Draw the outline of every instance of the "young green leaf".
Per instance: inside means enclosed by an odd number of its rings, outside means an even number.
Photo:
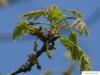
[[[88,57],[84,55],[85,56],[82,56],[80,67],[80,70],[83,71],[87,71],[91,70],[90,63],[90,61]]]
[[[48,15],[54,10],[57,10],[59,8],[55,5],[49,5],[48,7],[44,9],[45,14]]]
[[[81,36],[84,31],[86,35],[89,35],[89,33],[85,23],[81,18],[76,18],[76,19],[70,26],[71,29],[72,27],[76,26],[76,31],[79,32],[79,36],[80,34]]]
[[[75,10],[67,10],[68,13],[72,13],[75,17],[83,18],[82,17],[81,13]]]
[[[57,19],[57,20],[62,18],[64,14],[65,13],[61,10],[56,9],[54,10],[49,14],[48,19],[49,20]]]
[[[22,20],[17,22],[19,23],[18,24],[20,25],[24,25],[28,24],[24,21]]]
[[[14,31],[13,34],[13,40],[16,40],[16,38],[21,36],[22,32],[22,27],[21,26],[17,26]]]
[[[13,40],[15,40],[23,35],[27,34],[28,31],[29,33],[30,29],[34,29],[33,28],[32,24],[30,25],[24,21],[18,21],[19,25],[17,26],[16,27],[13,32]]]
[[[72,31],[69,36],[69,39],[73,42],[75,43],[73,44],[77,44],[77,39],[78,41],[76,32]]]
[[[28,25],[35,25],[35,22],[29,22]]]
[[[34,18],[34,20],[37,20],[39,17],[44,15],[45,14],[43,10],[39,10],[37,11],[33,11],[25,14],[20,17],[25,18],[26,16],[27,20],[29,20],[33,18]]]
[[[76,29],[79,33],[81,35],[83,32],[86,25],[84,21],[83,20],[78,18],[78,20],[79,20],[77,24]]]
[[[88,36],[89,36],[90,33],[89,32],[87,27],[85,27],[85,35]]]
[[[60,39],[61,43],[67,48],[70,49],[68,48],[73,48],[75,46],[73,42],[64,36],[62,35],[61,34]]]

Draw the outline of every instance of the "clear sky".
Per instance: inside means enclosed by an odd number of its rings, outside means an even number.
[[[77,1],[71,0],[26,0],[22,1],[20,0],[20,1],[9,6],[8,7],[0,8],[0,34],[2,33],[6,34],[8,38],[4,38],[4,37],[0,35],[1,39],[0,37],[0,73],[3,75],[8,75],[6,74],[18,68],[23,64],[26,62],[27,54],[31,51],[32,47],[32,43],[34,39],[33,37],[33,40],[29,38],[30,40],[28,41],[24,40],[20,42],[14,42],[10,39],[13,37],[11,37],[13,30],[17,24],[17,19],[18,21],[20,15],[26,12],[30,12],[29,11],[42,9],[51,4],[55,4],[60,7],[58,8],[65,9],[75,9],[83,13],[83,18],[86,22],[90,32],[90,36],[91,37],[87,38],[84,36],[80,38],[79,39],[79,43],[80,45],[85,51],[89,56],[91,58],[93,70],[100,70],[100,58],[99,60],[100,54],[100,34],[99,36],[100,32],[99,26],[100,22],[100,0],[81,0]],[[64,69],[70,64],[70,62],[66,60],[65,62],[64,58],[64,54],[66,51],[66,50],[58,41],[56,44],[57,49],[55,50],[53,59],[51,59],[49,60],[45,53],[42,57],[38,58],[40,59],[40,64],[42,65],[42,69],[43,70],[39,71],[35,68],[35,65],[32,70],[33,71],[23,74],[24,73],[18,75],[39,75],[44,71],[50,68],[55,70],[54,73],[54,75],[61,75],[61,73],[60,72]],[[75,75],[80,75],[78,69],[72,74]],[[11,0],[13,1],[15,0]],[[8,41],[9,40],[11,41]]]

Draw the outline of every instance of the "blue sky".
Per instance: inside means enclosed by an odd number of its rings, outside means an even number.
[[[0,34],[3,33],[9,35],[9,36],[7,39],[7,42],[3,42],[1,38],[0,41],[0,71],[2,75],[6,75],[10,72],[21,66],[22,64],[26,62],[27,54],[30,53],[30,52],[32,48],[32,43],[34,40],[33,38],[33,40],[29,38],[31,41],[28,41],[14,42],[10,39],[12,39],[11,35],[13,34],[8,34],[13,32],[13,30],[17,24],[17,20],[19,20],[19,16],[24,13],[29,11],[42,9],[51,4],[55,4],[60,7],[58,8],[65,9],[75,9],[83,13],[83,18],[86,22],[90,32],[90,36],[91,37],[87,38],[84,36],[79,38],[79,43],[80,45],[85,51],[89,56],[91,58],[93,70],[100,70],[100,60],[99,62],[100,52],[99,48],[100,46],[100,31],[99,27],[100,21],[99,22],[100,18],[100,0],[81,0],[77,1],[71,0],[28,0],[30,1],[27,0],[20,2],[16,3],[3,8],[0,8]],[[37,70],[34,66],[31,72],[19,74],[20,75],[39,75],[44,71],[50,68],[53,69],[51,68],[55,69],[54,74],[55,75],[61,75],[61,73],[56,70],[60,68],[63,69],[67,68],[67,67],[70,63],[69,61],[65,61],[64,58],[64,54],[66,51],[66,50],[58,41],[56,44],[57,49],[55,50],[53,59],[51,59],[49,60],[45,54],[41,57],[39,58],[42,66],[42,70],[40,71]],[[77,70],[72,74],[75,75],[80,75],[77,68]],[[1,34],[0,37],[2,37]],[[10,42],[8,41],[9,39],[10,41]],[[6,40],[6,39],[2,39],[5,40]]]

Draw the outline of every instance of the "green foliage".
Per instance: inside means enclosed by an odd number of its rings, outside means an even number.
[[[90,62],[91,63],[89,60],[91,60],[86,56],[82,56],[81,60],[81,64],[80,67],[81,71],[87,71],[91,70]]]
[[[85,25],[85,35],[89,36],[90,33],[89,32],[87,27]]]
[[[69,39],[75,44],[77,44],[78,40],[78,38],[76,32],[72,31],[69,36]]]
[[[82,18],[82,16],[79,11],[73,10],[60,10],[56,5],[52,5],[42,10],[39,10],[26,13],[20,17],[24,20],[18,22],[19,24],[15,29],[13,33],[13,38],[14,40],[25,34],[30,34],[28,35],[36,36],[38,40],[35,41],[34,40],[33,53],[29,55],[29,57],[28,62],[20,67],[22,69],[19,69],[10,75],[13,75],[15,73],[25,72],[30,71],[33,65],[35,65],[40,66],[36,68],[39,69],[41,67],[38,61],[38,59],[42,54],[42,53],[46,52],[48,57],[51,58],[52,58],[54,48],[55,49],[56,48],[55,45],[57,39],[60,39],[60,42],[65,46],[68,51],[69,58],[75,62],[78,62],[80,65],[80,70],[82,71],[86,70],[90,70],[91,68],[90,61],[86,54],[84,52],[78,45],[78,36],[83,34],[83,33],[88,36],[89,34],[89,32],[85,23]],[[70,30],[69,35],[67,36],[60,33],[60,29],[61,31],[63,28],[67,30]],[[37,21],[40,17],[44,17],[43,18],[48,20],[50,22],[37,22]],[[38,41],[39,39],[43,44],[41,45],[43,45],[39,50],[38,48]],[[71,24],[69,24],[69,20],[71,19],[74,20]],[[72,14],[74,16],[69,16],[68,13]],[[31,19],[35,19],[31,22],[30,21]],[[44,75],[49,75],[48,73]],[[47,27],[44,26],[46,25]],[[27,19],[27,23],[26,21]]]
[[[48,20],[52,21],[53,20],[58,20],[62,18],[63,18],[64,14],[64,12],[58,9],[56,9],[52,11],[48,16]]]
[[[55,5],[51,5],[53,6],[49,5],[48,7],[43,10],[47,13],[45,14],[49,14],[54,10],[58,9],[59,8]]]
[[[69,48],[74,47],[75,44],[70,40],[64,36],[62,35],[61,34],[60,39],[61,42],[66,48],[71,49]]]
[[[20,17],[23,18],[27,17],[27,20],[31,20],[30,19],[34,18],[34,20],[37,20],[39,17],[44,15],[44,11],[39,10],[37,11],[33,11],[25,14]]]
[[[60,36],[60,40],[63,45],[68,49],[68,58],[77,62],[80,63],[81,66],[80,67],[81,71],[91,70],[90,64],[90,60],[89,59],[83,51],[77,44],[77,37],[75,33],[76,32],[71,32],[70,36],[69,34],[69,39],[64,36]],[[73,37],[72,38],[72,36],[73,36]]]
[[[17,23],[19,23],[18,27],[17,25],[13,33],[13,40],[15,40],[23,35],[29,34],[27,33],[30,32],[32,30],[33,31],[34,30],[34,26],[32,25],[35,25],[31,22],[27,23],[24,21],[20,21]]]
[[[27,32],[26,25],[27,25],[26,22],[22,21],[19,22],[20,25],[16,27],[13,33],[13,40],[17,39],[16,38],[21,36],[23,32]]]
[[[89,36],[89,32],[85,23],[81,18],[76,18],[76,20],[72,23],[70,27],[72,28],[72,27],[76,26],[76,31],[79,32],[79,36],[80,34],[81,36],[84,31],[86,35]]]
[[[76,17],[82,18],[82,14],[79,12],[75,10],[64,10],[67,11],[69,13],[71,13]]]

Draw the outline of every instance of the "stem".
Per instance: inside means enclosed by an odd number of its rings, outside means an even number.
[[[40,28],[36,28],[32,27],[34,28],[27,26],[27,30],[28,28],[30,32],[29,33],[29,34],[37,36],[39,39],[40,37],[41,42],[42,41],[46,38],[43,32],[38,29]]]
[[[61,21],[65,21],[67,19],[77,19],[74,17],[66,17],[64,18],[58,21],[60,22],[57,23],[61,23]]]
[[[51,25],[45,22],[37,22],[34,24],[40,24],[49,25]]]
[[[27,72],[32,70],[32,67],[37,64],[38,61],[38,59],[44,52],[48,51],[46,50],[47,49],[47,46],[49,46],[48,48],[49,48],[49,50],[53,50],[54,49],[54,47],[52,47],[49,45],[51,42],[48,43],[48,40],[47,39],[49,36],[42,41],[43,42],[43,46],[41,47],[41,49],[36,52],[36,54],[30,54],[28,55],[28,59],[27,62],[18,69],[14,71],[8,75],[16,75],[23,72]],[[58,38],[56,40],[53,40],[53,42],[56,41]],[[53,46],[54,46],[54,43]],[[30,55],[31,55],[31,58]],[[45,36],[46,37],[46,36]],[[40,37],[39,37],[40,38]],[[42,37],[43,38],[43,37]],[[48,45],[47,44],[48,44]]]
[[[32,62],[28,60],[28,62],[27,62],[18,69],[15,71],[14,71],[8,75],[14,75],[24,72],[31,71],[32,67],[36,64],[36,62]],[[41,49],[34,55],[33,59],[33,61],[35,57],[37,59],[47,50],[44,49],[45,45],[45,43],[44,43]]]

